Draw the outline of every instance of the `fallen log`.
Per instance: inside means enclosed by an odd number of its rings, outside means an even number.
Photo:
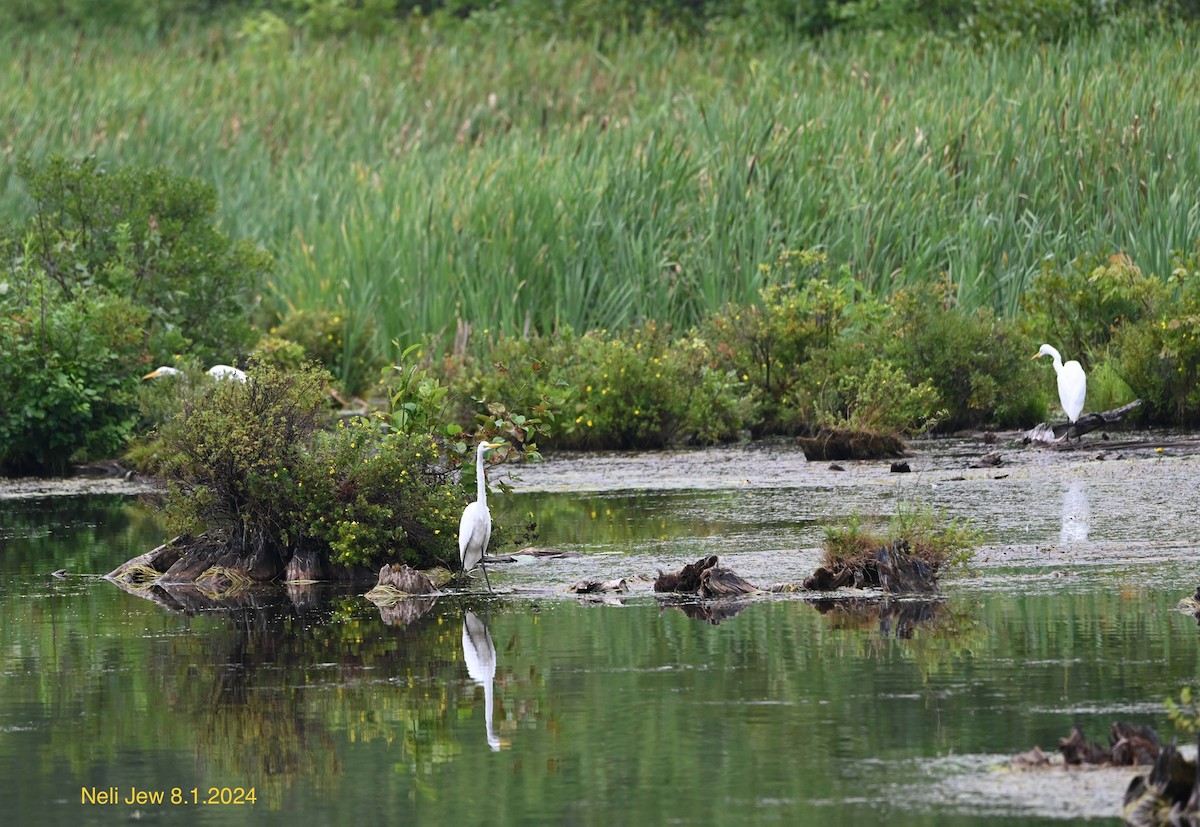
[[[1118,408],[1103,412],[1089,413],[1082,416],[1074,423],[1068,422],[1052,425],[1040,423],[1022,435],[1022,444],[1028,444],[1032,442],[1051,445],[1057,444],[1071,437],[1080,438],[1086,433],[1120,422],[1131,412],[1141,406],[1142,401],[1138,399]]]

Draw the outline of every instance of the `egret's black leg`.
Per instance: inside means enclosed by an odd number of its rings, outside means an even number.
[[[485,578],[485,582],[490,593],[495,594],[490,585],[490,581],[488,577],[485,565],[481,557],[480,562],[480,566],[483,571]]]

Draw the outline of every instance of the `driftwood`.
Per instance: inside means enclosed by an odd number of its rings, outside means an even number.
[[[1142,400],[1138,399],[1118,408],[1103,412],[1084,414],[1074,423],[1067,422],[1054,425],[1041,423],[1023,434],[1022,441],[1025,445],[1034,442],[1045,444],[1056,444],[1063,440],[1071,437],[1080,438],[1085,434],[1103,427],[1120,422],[1132,411],[1141,406]]]
[[[903,440],[896,436],[864,432],[824,429],[813,437],[799,437],[798,441],[808,461],[814,461],[891,458],[905,456],[906,446]]]
[[[190,535],[185,534],[174,538],[156,548],[130,559],[107,574],[105,578],[110,580],[127,581],[131,580],[135,572],[150,570],[160,575],[165,572],[178,561],[184,548],[191,539]]]
[[[518,556],[532,556],[539,559],[564,559],[582,556],[579,552],[565,551],[559,549],[535,547],[530,546],[521,549],[514,553],[494,556],[485,556],[483,560],[485,564],[504,563],[512,563],[517,561]]]
[[[729,597],[757,592],[759,589],[730,570],[718,566],[718,557],[713,555],[684,566],[678,573],[664,573],[660,571],[653,588],[655,592],[698,594],[702,597],[709,598]]]
[[[804,582],[804,587],[810,590],[829,591],[845,586],[852,586],[856,588],[875,587],[882,588],[886,594],[907,593],[931,593],[937,591],[936,569],[928,562],[910,553],[908,541],[899,540],[888,546],[881,546],[873,556],[862,556],[852,560],[840,561],[833,567],[820,566]]]

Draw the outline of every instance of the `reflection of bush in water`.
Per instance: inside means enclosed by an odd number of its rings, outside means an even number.
[[[983,636],[985,630],[974,613],[943,599],[888,601],[866,598],[846,598],[815,600],[812,605],[828,619],[833,629],[848,631],[879,631],[878,635],[857,635],[852,638],[853,657],[864,657],[883,652],[882,641],[892,639],[904,642],[899,651],[903,657],[912,657],[926,677],[943,670],[960,654],[971,650]]]
[[[412,775],[418,786],[436,766],[452,761],[462,752],[460,721],[482,714],[481,688],[466,678],[457,608],[441,618],[433,611],[402,626],[387,625],[376,608],[357,598],[340,598],[317,609],[298,609],[287,602],[238,610],[227,615],[233,627],[228,633],[176,638],[162,695],[172,700],[172,712],[193,720],[200,760],[256,789],[260,802],[276,810],[293,784],[311,788],[327,796],[341,786],[344,760],[337,747],[344,740],[355,745],[379,740],[401,752],[388,760]],[[496,726],[516,729],[543,717],[545,687],[542,669],[501,665],[496,675]],[[521,648],[516,640],[496,643],[509,651]],[[506,708],[505,696],[525,699]]]

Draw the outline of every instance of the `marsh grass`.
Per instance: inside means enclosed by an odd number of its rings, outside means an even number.
[[[854,513],[841,525],[825,526],[824,565],[852,567],[874,558],[877,549],[900,540],[907,540],[911,554],[931,565],[935,572],[946,567],[967,565],[974,549],[982,540],[980,533],[968,521],[949,518],[928,506],[917,504],[902,504],[885,525],[867,520]]]
[[[460,318],[482,331],[618,328],[649,317],[684,328],[727,301],[752,302],[763,282],[757,265],[786,248],[823,248],[879,294],[945,272],[959,288],[961,304],[1011,312],[1044,261],[1119,248],[1148,272],[1167,274],[1171,252],[1200,237],[1200,147],[1193,132],[1200,113],[1196,32],[1116,25],[1063,46],[1031,44],[981,49],[870,37],[776,44],[747,54],[733,35],[689,42],[630,35],[601,53],[586,41],[543,41],[500,33],[420,29],[373,41],[239,40],[231,29],[205,28],[151,41],[134,36],[0,38],[0,154],[95,154],[103,161],[164,165],[218,187],[224,231],[264,243],[280,262],[265,299],[277,309],[335,310],[345,320],[347,349],[368,334],[380,349],[442,333],[445,348]],[[26,209],[10,162],[0,165],[0,221]]]

